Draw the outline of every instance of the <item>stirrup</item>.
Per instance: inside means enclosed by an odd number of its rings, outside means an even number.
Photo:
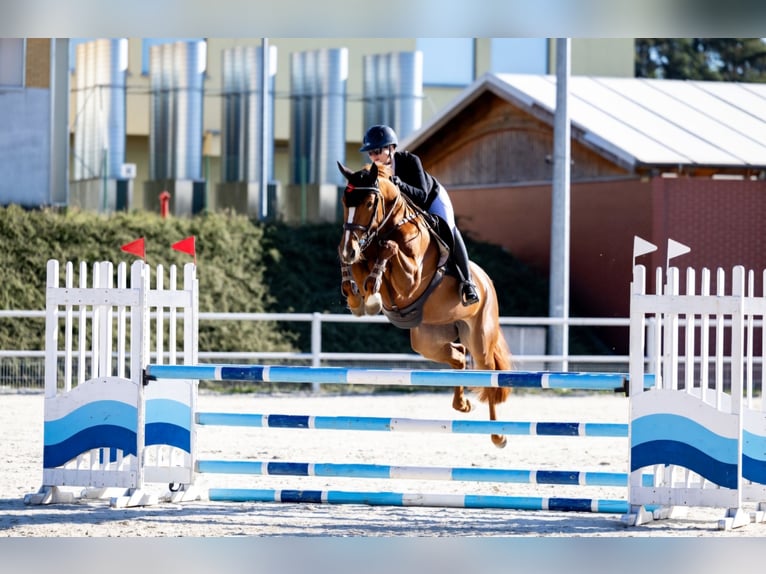
[[[466,281],[461,283],[461,288],[460,292],[461,296],[461,301],[463,306],[469,306],[475,304],[479,302],[479,296],[475,286],[473,283]]]

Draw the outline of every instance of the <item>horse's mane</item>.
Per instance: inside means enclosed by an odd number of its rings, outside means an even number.
[[[393,176],[390,166],[376,162],[378,170],[378,177],[381,177],[385,179],[389,179],[392,174]],[[369,170],[372,166],[372,164],[368,164],[365,169]]]

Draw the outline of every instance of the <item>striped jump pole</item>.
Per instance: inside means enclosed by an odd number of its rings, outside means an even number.
[[[574,422],[444,420],[350,416],[319,416],[251,413],[230,413],[200,412],[195,416],[198,425],[217,426],[307,429],[402,432],[420,432],[474,434],[494,434],[542,436],[628,437],[628,425],[619,423]]]
[[[235,460],[198,460],[197,471],[201,473],[275,476],[330,477],[386,479],[431,480],[516,483],[546,485],[628,487],[628,473],[552,470],[538,470],[462,467],[413,466],[347,463],[323,463],[272,461]],[[643,476],[643,486],[652,486],[654,476],[646,472]]]
[[[627,500],[580,498],[537,497],[520,496],[402,493],[377,491],[371,492],[342,491],[250,489],[228,488],[210,488],[209,499],[213,501],[258,502],[308,503],[315,504],[360,504],[378,506],[450,507],[455,508],[530,510],[626,514],[630,508]]]
[[[604,373],[525,371],[433,370],[375,369],[331,367],[312,367],[273,365],[234,365],[199,364],[195,365],[148,365],[144,374],[147,380],[164,379],[190,379],[219,381],[290,383],[350,384],[384,386],[473,387],[498,387],[540,389],[596,390],[622,392],[627,391],[628,379],[625,373]],[[646,375],[644,384],[648,387],[653,386],[653,375]]]

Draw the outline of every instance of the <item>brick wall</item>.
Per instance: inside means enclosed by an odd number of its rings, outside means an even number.
[[[571,184],[570,295],[572,314],[581,316],[628,317],[629,308],[633,237],[637,235],[657,245],[658,250],[637,260],[650,270],[665,265],[667,240],[671,238],[691,247],[691,252],[672,261],[683,273],[687,267],[715,269],[720,266],[729,271],[736,264],[756,271],[756,290],[762,289],[762,270],[766,269],[766,182],[701,179],[673,179],[655,178],[649,181],[632,180]],[[547,185],[452,189],[450,194],[461,229],[473,237],[499,245],[546,276],[549,272],[551,204],[551,187]],[[617,352],[627,352],[627,339],[619,336],[612,341]],[[653,283],[653,271],[650,275],[650,287]]]
[[[26,42],[26,68],[25,73],[26,83],[26,87],[35,88],[50,88],[50,39],[41,39],[29,38]]]

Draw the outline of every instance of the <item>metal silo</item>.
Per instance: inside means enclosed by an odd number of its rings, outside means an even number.
[[[305,163],[309,150],[305,137],[306,125],[305,101],[307,94],[304,67],[305,54],[300,52],[290,54],[290,79],[291,83],[290,102],[290,130],[291,134],[290,145],[291,158],[290,165],[290,179],[289,183],[294,184],[308,183],[308,176]]]
[[[205,183],[202,177],[203,111],[203,86],[207,53],[205,41],[185,41],[151,46],[150,51],[150,176],[144,187],[144,208],[159,209],[159,195],[164,191],[170,192],[170,209],[177,214],[191,214],[202,210],[206,204]]]
[[[221,164],[222,182],[238,182],[239,170],[240,142],[240,109],[241,87],[241,59],[236,56],[241,47],[222,51],[222,105]]]
[[[267,47],[268,58],[264,59],[264,48],[257,46],[240,46],[223,51],[223,84],[222,153],[223,157],[222,182],[216,186],[215,208],[229,208],[261,217],[273,217],[276,182],[274,182],[274,111],[277,47]],[[267,195],[264,199],[261,195],[260,188],[265,183]]]
[[[127,39],[101,39],[77,45],[76,50],[76,77],[74,143],[75,159],[73,167],[73,180],[83,180],[97,178],[118,178],[125,159],[126,114],[126,97]]]
[[[172,125],[174,138],[173,178],[177,179],[190,180],[202,180],[203,93],[203,84],[206,65],[206,43],[201,41],[194,42],[179,42],[172,45],[173,53],[173,66],[172,71],[174,76],[173,87],[175,91],[175,101],[173,121]]]
[[[385,124],[394,128],[400,139],[405,137],[420,128],[422,124],[423,76],[423,65],[422,52],[401,52],[366,56],[363,61],[364,72],[363,97],[363,121],[365,128],[378,124]]]
[[[150,52],[151,111],[150,116],[150,178],[155,180],[168,179],[201,180],[202,143],[203,85],[206,60],[206,45],[201,40],[151,46]]]
[[[397,126],[397,134],[402,138],[406,137],[421,127],[422,121],[423,77],[423,63],[422,52],[417,51],[391,54],[389,60],[390,76],[392,83],[390,108],[394,126]]]
[[[338,170],[336,161],[345,161],[346,116],[345,112],[346,98],[346,88],[348,76],[348,50],[342,49],[321,50],[317,54],[317,73],[316,80],[318,89],[317,124],[318,143],[316,151],[315,183],[333,183],[339,186],[345,184],[345,180]]]
[[[342,48],[311,51],[291,54],[291,76],[292,122],[291,126],[292,144],[291,164],[292,184],[307,183],[314,184],[331,183],[340,185],[342,177],[337,170],[335,161],[345,161],[345,139],[346,121],[345,117],[346,89],[348,74],[348,49]]]
[[[338,187],[344,183],[336,165],[337,160],[345,163],[346,102],[346,87],[348,75],[348,50],[344,48],[317,50],[291,54],[291,180],[282,203],[283,216],[287,219],[301,221],[312,220],[335,221],[338,214]]]

